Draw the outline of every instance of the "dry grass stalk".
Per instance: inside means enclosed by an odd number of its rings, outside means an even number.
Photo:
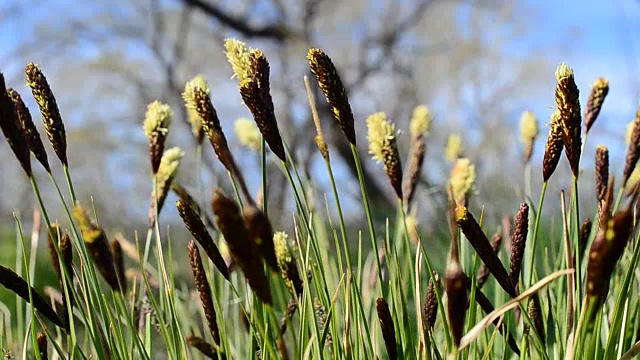
[[[597,145],[596,150],[595,163],[596,185],[597,200],[599,205],[605,200],[607,185],[608,187],[609,169],[609,154],[607,146]]]
[[[28,147],[47,172],[51,173],[51,171],[46,151],[39,133],[36,128],[28,108],[24,103],[19,93],[15,90],[10,88],[7,91],[14,105],[15,110],[23,135],[27,142]]]
[[[288,241],[288,235],[283,232],[276,232],[273,237],[273,241],[275,245],[275,252],[279,268],[282,276],[288,289],[293,296],[301,296],[303,289],[303,281],[299,273],[294,254],[291,250]]]
[[[39,355],[41,360],[49,360],[47,344],[47,340],[46,336],[42,332],[38,332],[36,337]]]
[[[190,346],[196,349],[202,353],[202,354],[211,359],[223,359],[227,358],[222,354],[219,354],[216,348],[205,340],[199,337],[194,336],[190,336],[186,338],[186,343]]]
[[[198,203],[188,191],[178,183],[174,181],[171,185],[171,190],[173,190],[177,196],[194,210],[198,214],[203,217],[205,222],[207,226],[213,229],[215,228],[215,224],[209,215],[202,209]]]
[[[529,221],[528,217],[529,211],[529,207],[527,203],[523,201],[516,216],[514,230],[511,243],[512,245],[512,250],[510,260],[510,279],[513,286],[517,288],[519,280],[524,253],[525,249],[528,230],[528,225]]]
[[[254,290],[261,301],[270,305],[272,304],[272,299],[268,281],[260,261],[261,255],[250,235],[236,203],[221,192],[220,188],[214,191],[212,206],[216,222],[227,243],[230,252],[235,262],[242,270],[250,286]]]
[[[251,238],[257,246],[261,256],[274,272],[278,272],[279,268],[275,250],[273,230],[270,222],[263,212],[254,205],[250,204],[243,208],[243,215],[246,227]]]
[[[498,257],[494,251],[489,241],[472,214],[468,212],[467,208],[463,206],[458,206],[455,211],[455,220],[469,242],[473,247],[482,261],[485,263],[502,288],[512,297],[516,297],[516,292],[509,275]]]
[[[33,302],[32,304],[35,309],[57,326],[64,329],[67,329],[66,325],[45,299],[32,287],[30,288],[26,281],[10,269],[0,265],[0,284],[20,297],[26,302],[30,303],[29,293],[30,289],[33,298]]]
[[[192,239],[188,245],[188,250],[191,267],[204,312],[210,332],[215,344],[220,345],[220,336],[217,322],[217,318],[213,303],[211,291],[199,251],[195,243]]]
[[[353,113],[348,99],[347,92],[341,80],[337,70],[329,56],[318,48],[313,48],[308,51],[307,57],[310,69],[314,75],[330,106],[333,114],[340,128],[350,143],[355,146],[356,142]]]
[[[480,266],[476,275],[476,286],[481,289],[488,279],[490,274],[488,267],[483,262]],[[502,237],[500,233],[496,233],[492,238],[491,242],[491,246],[495,254],[498,255],[502,241]]]
[[[73,216],[78,223],[86,246],[89,254],[100,273],[107,282],[114,292],[120,290],[112,252],[106,235],[102,228],[98,227],[90,218],[86,210],[79,204],[73,209]]]
[[[187,229],[198,243],[202,246],[210,260],[211,260],[221,274],[228,280],[229,278],[229,274],[227,266],[218,248],[195,210],[188,203],[183,200],[179,200],[176,204],[179,213]]]
[[[120,288],[123,293],[127,291],[127,283],[125,274],[125,270],[123,252],[120,242],[115,239],[111,243],[111,249],[113,256],[114,264]]]
[[[156,220],[156,215],[159,215],[162,209],[172,183],[176,176],[180,162],[184,155],[184,153],[179,147],[174,147],[165,151],[161,159],[158,171],[155,177],[154,185],[154,189],[151,194],[151,203],[149,211],[149,227],[153,227]]]
[[[428,284],[427,292],[423,309],[423,314],[424,328],[428,331],[432,331],[437,317],[438,306],[436,294],[436,285],[439,289],[441,286],[439,276],[434,270],[433,276],[436,280],[435,285],[430,277]]]
[[[384,341],[387,352],[390,359],[397,359],[397,352],[396,335],[394,325],[389,308],[388,304],[384,298],[378,298],[376,302],[376,308],[379,321],[381,328]]]
[[[547,182],[555,171],[556,168],[563,150],[563,140],[562,133],[561,116],[559,111],[555,111],[551,116],[549,135],[547,139],[543,161],[543,181]]]
[[[56,100],[45,76],[36,64],[30,63],[26,65],[25,72],[27,81],[27,85],[31,88],[33,96],[39,107],[48,137],[56,154],[64,167],[68,166],[67,153],[67,146],[65,128]]]
[[[398,198],[402,199],[402,169],[401,162],[396,142],[396,136],[395,125],[387,119],[386,114],[380,112],[370,115],[367,120],[369,148],[369,152],[374,160],[378,162],[382,162],[391,184],[395,191]]]
[[[26,174],[30,177],[32,174],[32,170],[30,160],[29,147],[20,126],[14,103],[7,92],[4,76],[0,71],[0,127],[7,141]]]
[[[590,322],[594,320],[598,310],[601,308],[609,292],[609,283],[615,267],[623,253],[632,231],[633,224],[633,215],[630,208],[626,208],[613,216],[605,225],[601,227],[593,241],[589,253],[589,260],[587,265],[586,288],[587,303],[591,305],[588,320]]]
[[[573,70],[563,62],[556,70],[556,74],[557,84],[555,93],[556,105],[560,115],[560,120],[565,151],[568,160],[574,177],[578,177],[580,156],[582,143],[581,136],[581,128],[582,122],[579,98],[579,91],[575,82]]]
[[[520,139],[523,144],[524,150],[524,160],[525,164],[529,163],[532,155],[534,141],[538,135],[538,123],[537,119],[533,113],[529,111],[525,111],[521,116],[520,125]]]
[[[240,92],[243,100],[251,112],[258,127],[269,147],[279,159],[286,163],[286,157],[282,139],[280,135],[276,120],[273,102],[270,92],[269,76],[270,70],[268,62],[262,51],[256,49],[252,49],[249,54],[250,68],[250,75],[241,81],[239,85]]]
[[[623,173],[623,177],[622,186],[625,187],[629,178],[634,170],[638,161],[640,158],[640,106],[636,113],[636,117],[635,117],[630,135],[629,141],[628,148],[625,161],[625,165]]]
[[[148,139],[149,143],[149,149],[150,159],[152,167],[152,171],[154,175],[158,172],[165,147],[166,139],[173,116],[173,112],[168,105],[156,100],[148,105],[143,124],[145,135]]]
[[[590,129],[595,122],[600,112],[605,99],[609,91],[609,83],[608,79],[604,78],[598,78],[593,82],[591,86],[591,90],[588,98],[585,110],[584,118],[585,128],[585,133],[588,133]]]

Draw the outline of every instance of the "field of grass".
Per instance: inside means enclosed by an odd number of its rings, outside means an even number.
[[[175,179],[178,170],[200,179],[200,169],[179,168],[185,152],[169,145],[172,108],[158,101],[149,104],[143,126],[149,145],[152,190],[147,233],[116,237],[101,225],[93,204],[77,202],[67,155],[64,125],[51,88],[37,65],[26,65],[27,84],[39,106],[47,135],[57,159],[50,162],[30,114],[16,90],[8,89],[0,73],[0,127],[33,187],[48,238],[46,246],[16,216],[14,240],[1,243],[3,263],[16,266],[0,268],[0,345],[4,358],[141,359],[445,359],[531,358],[536,359],[630,359],[640,353],[639,246],[636,221],[639,174],[635,170],[640,154],[640,109],[631,128],[625,168],[616,189],[606,147],[597,146],[595,166],[597,193],[590,197],[579,193],[580,177],[592,173],[580,169],[584,145],[608,92],[608,81],[599,78],[592,86],[586,106],[582,110],[572,68],[562,63],[556,72],[555,103],[542,165],[531,163],[531,149],[539,134],[537,118],[525,112],[520,123],[528,190],[517,212],[505,219],[500,232],[492,233],[483,227],[484,210],[493,204],[473,205],[475,166],[461,154],[459,141],[452,137],[445,153],[452,166],[450,179],[439,185],[449,200],[438,221],[448,224],[449,233],[422,232],[415,209],[421,199],[416,195],[432,116],[427,106],[416,106],[410,125],[410,153],[399,154],[395,125],[381,112],[366,118],[368,134],[356,134],[351,106],[337,70],[327,54],[317,49],[309,49],[308,60],[313,79],[304,79],[317,134],[314,140],[326,164],[326,174],[332,190],[323,203],[314,202],[300,164],[280,135],[269,88],[269,66],[264,53],[232,39],[224,43],[242,98],[255,120],[235,126],[244,144],[260,149],[262,169],[240,169],[228,144],[205,79],[199,76],[186,84],[183,96],[200,155],[210,142],[220,164],[227,172],[229,189],[184,189]],[[361,229],[348,228],[339,194],[343,185],[335,176],[330,144],[326,144],[314,102],[311,87],[319,85],[347,142],[351,144],[358,171],[363,161],[378,161],[380,174],[389,178],[389,192],[398,202],[394,217],[374,217],[360,170],[361,210],[368,219]],[[271,226],[268,192],[256,198],[245,183],[244,172],[260,173],[263,192],[268,191],[266,161],[275,161],[286,178],[295,207],[289,234]],[[52,224],[31,167],[44,166],[67,214],[58,224]],[[163,208],[175,206],[165,201],[172,190],[180,199],[175,205],[192,238],[187,245],[175,241],[157,219]],[[557,165],[566,156],[573,174],[565,195],[546,194]],[[543,176],[543,188],[530,190],[531,176]],[[355,144],[368,147],[373,159],[361,159]],[[52,175],[51,166],[63,166],[64,182]],[[38,246],[49,248],[48,256],[36,256]]]

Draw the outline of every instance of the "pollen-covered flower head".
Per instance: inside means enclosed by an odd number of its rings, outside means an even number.
[[[539,133],[538,126],[538,121],[534,114],[529,111],[525,111],[522,115],[520,121],[520,131],[521,141],[525,144],[531,141],[537,137]]]
[[[378,162],[384,162],[386,154],[389,152],[395,141],[395,125],[388,120],[386,114],[381,112],[370,115],[367,120],[369,148],[369,152],[372,156],[372,158]]]
[[[235,123],[235,132],[238,139],[242,145],[247,147],[253,150],[259,151],[261,146],[261,140],[262,136],[258,128],[254,122],[246,118],[238,118]]]
[[[445,156],[448,161],[453,162],[457,162],[455,161],[463,155],[464,149],[460,135],[456,134],[449,135],[445,149]]]
[[[202,119],[196,110],[194,92],[195,87],[203,90],[206,95],[208,95],[210,91],[209,85],[202,75],[198,75],[186,83],[182,97],[185,102],[185,106],[187,110],[188,121],[189,121],[192,127],[192,132],[196,137],[200,137],[202,133]]]
[[[423,105],[419,105],[414,109],[410,124],[410,132],[412,137],[417,137],[421,136],[428,135],[433,118],[433,115],[427,105],[421,104]]]
[[[466,199],[471,193],[476,177],[475,167],[468,158],[458,158],[451,172],[450,182],[452,187],[452,194],[454,199],[457,204],[464,204]]]
[[[251,50],[245,43],[235,39],[229,38],[225,40],[224,47],[228,62],[231,64],[234,74],[231,78],[236,78],[241,81],[250,76],[251,70],[250,72],[251,67],[250,54]]]
[[[630,122],[629,122],[626,128],[625,137],[625,143],[628,147],[631,141],[631,137],[633,130],[635,122],[636,121],[632,121]]]
[[[157,174],[158,178],[158,184],[162,184],[167,183],[170,187],[170,182],[175,178],[180,161],[184,157],[184,152],[178,147],[174,147],[165,151],[161,159],[160,166]]]
[[[172,119],[173,113],[169,105],[163,103],[157,100],[156,100],[148,105],[143,125],[146,137],[150,139],[158,134],[166,135]]]

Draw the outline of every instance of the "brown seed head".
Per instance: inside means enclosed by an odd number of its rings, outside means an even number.
[[[437,315],[438,307],[437,299],[436,294],[436,285],[439,289],[441,286],[439,276],[434,270],[433,276],[436,280],[435,286],[431,278],[429,279],[426,297],[425,302],[423,309],[423,314],[424,324],[425,330],[429,331],[433,331]]]
[[[636,116],[634,120],[627,151],[625,163],[625,167],[623,173],[623,179],[622,186],[625,187],[629,178],[634,170],[638,161],[640,157],[640,106],[636,112]]]
[[[217,321],[216,313],[213,305],[213,301],[209,284],[199,252],[198,248],[193,240],[191,240],[188,245],[188,250],[192,272],[194,276],[195,282],[202,304],[209,329],[215,344],[220,345],[220,336]]]
[[[615,267],[623,253],[631,234],[632,229],[633,215],[630,209],[626,208],[615,215],[607,221],[606,225],[601,228],[594,239],[589,252],[589,258],[587,266],[587,281],[586,293],[588,301],[593,302],[595,306],[592,310],[599,310],[607,296],[609,289],[609,283]],[[593,311],[590,315],[589,321],[593,321],[597,311]]]
[[[246,205],[243,210],[243,215],[247,229],[251,238],[256,244],[261,256],[274,272],[279,272],[278,262],[275,251],[273,230],[270,221],[260,209],[253,205]]]
[[[543,162],[543,181],[547,182],[555,170],[559,161],[563,148],[563,143],[561,119],[560,111],[555,111],[551,116],[550,129],[546,144]]]
[[[227,243],[230,252],[236,264],[238,264],[245,275],[249,284],[263,303],[272,304],[272,299],[268,281],[262,266],[262,262],[258,261],[261,257],[260,251],[257,248],[255,242],[251,240],[249,232],[245,224],[244,220],[236,203],[221,192],[220,188],[214,191],[212,206],[216,222]]]
[[[33,63],[28,63],[25,69],[27,84],[32,90],[33,96],[39,106],[47,134],[54,150],[59,159],[64,166],[68,166],[67,155],[67,147],[65,129],[56,100],[46,78],[37,65]]]
[[[524,254],[528,230],[528,226],[529,218],[528,220],[529,207],[527,203],[523,201],[515,218],[514,229],[511,244],[512,242],[512,249],[510,261],[510,279],[512,284],[517,287],[521,270],[522,262]]]
[[[333,63],[327,54],[317,48],[313,48],[309,50],[307,57],[310,69],[316,78],[330,106],[336,121],[350,143],[356,146],[356,140],[354,126],[354,119],[350,104],[347,96],[347,92]]]
[[[458,346],[464,330],[464,325],[467,306],[467,288],[465,284],[466,277],[463,272],[458,259],[450,257],[445,272],[445,290],[448,298],[447,305],[449,324],[455,345]]]
[[[156,213],[159,215],[162,209],[172,183],[177,175],[180,162],[184,155],[184,152],[178,147],[174,147],[165,151],[161,159],[157,174],[156,173],[154,184],[154,189],[151,194],[151,203],[149,211],[149,227],[152,227],[155,223],[156,217]],[[157,204],[157,212],[156,209],[156,202]]]
[[[98,227],[90,218],[86,210],[79,204],[73,209],[73,216],[78,223],[83,237],[83,240],[91,257],[102,276],[107,282],[114,292],[120,290],[112,252],[106,235],[102,228]]]
[[[588,98],[584,116],[585,130],[587,134],[595,122],[601,110],[604,101],[609,91],[609,83],[608,79],[604,78],[597,78],[591,86],[591,91]]]
[[[31,151],[47,172],[51,172],[46,151],[40,136],[34,124],[28,108],[27,108],[18,92],[10,88],[7,91],[14,105],[16,114],[23,134]]]
[[[478,288],[482,288],[482,287],[487,281],[490,274],[489,269],[483,262],[480,266],[476,275],[476,284]],[[498,255],[502,241],[502,237],[500,233],[495,233],[491,241],[491,246],[495,254]]]
[[[47,360],[49,359],[48,355],[47,340],[46,336],[41,332],[38,332],[36,337],[39,355],[41,360]]]
[[[178,183],[174,181],[171,185],[171,188],[180,199],[184,201],[186,205],[188,205],[199,215],[204,217],[204,221],[206,222],[207,226],[211,228],[215,228],[214,222],[206,212],[202,209],[198,203],[188,191]]]
[[[503,289],[512,297],[517,297],[516,292],[509,275],[498,257],[494,251],[491,244],[473,216],[464,206],[458,206],[455,211],[455,220],[465,236],[474,248],[480,258],[486,265]]]
[[[579,238],[578,260],[579,259],[581,259],[583,255],[586,248],[587,243],[591,233],[592,226],[592,222],[590,218],[586,218],[583,223],[580,229]]]
[[[157,174],[160,164],[162,155],[164,151],[166,139],[169,131],[169,127],[172,121],[173,113],[169,105],[162,103],[156,100],[148,105],[143,124],[145,135],[148,139],[149,143],[149,151],[153,174]]]
[[[283,232],[276,232],[273,237],[273,241],[275,246],[275,252],[280,271],[287,287],[293,296],[301,296],[303,289],[303,281],[301,277],[295,260],[295,256],[291,250],[288,243],[288,235]]]
[[[122,248],[118,240],[114,239],[111,243],[111,249],[113,256],[114,264],[117,276],[120,286],[122,293],[126,292],[127,288],[127,283],[126,281],[125,270],[123,252]]]
[[[556,70],[556,75],[557,83],[555,95],[557,108],[560,114],[560,119],[562,134],[566,155],[571,167],[574,177],[578,176],[581,147],[581,122],[582,124],[579,96],[579,91],[575,82],[573,70],[563,62]]]
[[[202,246],[208,256],[221,274],[227,279],[229,279],[229,274],[227,266],[218,248],[195,210],[184,200],[179,200],[176,204],[179,213],[187,229],[198,243]]]
[[[394,325],[389,308],[388,304],[384,298],[378,298],[376,304],[376,308],[381,329],[386,348],[390,359],[397,359],[396,335]]]
[[[209,343],[205,340],[199,337],[194,336],[190,336],[186,338],[186,343],[190,346],[196,349],[206,356],[211,359],[227,359],[223,354],[219,354],[215,346]]]
[[[0,127],[7,141],[26,174],[30,177],[32,173],[28,143],[21,129],[15,107],[14,103],[8,94],[5,82],[4,76],[0,71]]]
[[[403,190],[404,202],[409,208],[413,199],[422,170],[426,150],[426,146],[422,137],[412,138],[407,175],[404,179]]]
[[[544,322],[538,294],[536,292],[531,298],[528,309],[528,313],[530,318],[533,322],[535,330],[540,338],[540,339],[545,340],[545,335]]]
[[[606,194],[606,190],[608,185],[609,171],[609,153],[607,147],[600,145],[599,144],[596,148],[595,164],[596,180],[596,190],[598,202],[600,204],[604,201]]]
[[[367,119],[369,151],[375,161],[383,163],[385,170],[398,198],[402,199],[402,166],[396,142],[396,136],[395,125],[387,119],[386,114],[380,112],[370,115]]]

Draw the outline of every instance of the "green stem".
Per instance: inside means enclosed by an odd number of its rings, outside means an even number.
[[[531,286],[534,279],[533,276],[535,262],[536,258],[535,253],[536,249],[537,237],[538,234],[544,200],[548,184],[546,180],[542,186],[541,192],[538,204],[536,211],[536,215],[532,237],[531,242],[530,260],[529,267],[528,275],[529,279],[528,278],[527,286]]]
[[[72,201],[73,206],[75,206],[77,202],[77,198],[75,192],[71,178],[71,176],[69,170],[68,165],[64,165],[63,167],[65,176],[68,186]]]
[[[574,253],[577,254],[579,246],[580,236],[580,223],[579,212],[578,179],[577,175],[573,175],[573,190],[574,216],[574,230],[573,234],[574,242]],[[575,305],[576,303],[576,315],[580,315],[580,309],[581,305],[580,300],[582,297],[582,292],[581,261],[580,257],[576,256],[575,264],[576,294]],[[570,308],[569,311],[573,311]]]

